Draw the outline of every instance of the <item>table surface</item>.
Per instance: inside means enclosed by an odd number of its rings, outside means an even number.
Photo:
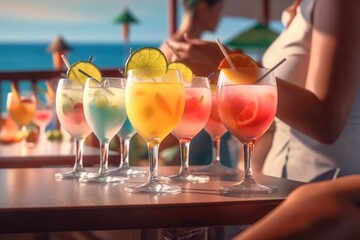
[[[0,232],[37,232],[83,230],[138,229],[172,227],[186,227],[226,225],[251,224],[265,215],[283,201],[289,193],[303,183],[260,175],[256,176],[256,180],[261,183],[278,187],[278,191],[272,195],[232,197],[219,195],[219,187],[232,184],[241,177],[242,173],[234,177],[229,177],[221,179],[212,179],[208,183],[188,184],[183,184],[181,193],[176,195],[132,194],[125,192],[124,185],[144,182],[148,177],[134,178],[124,184],[97,184],[81,183],[75,180],[57,180],[53,177],[56,172],[68,170],[60,168],[16,168],[12,169],[0,169]],[[160,166],[159,175],[168,175],[177,171],[179,167],[170,167]],[[90,168],[95,172],[97,168]]]
[[[19,168],[53,166],[55,165],[60,166],[74,166],[75,151],[73,142],[67,141],[47,141],[44,143],[38,143],[32,147],[21,148],[20,143],[10,144],[0,144],[0,168]],[[91,166],[98,165],[100,160],[99,161],[100,152],[99,148],[86,145],[84,145],[84,153],[83,162],[84,166]],[[118,152],[114,151],[109,151],[109,163],[119,164],[120,157]]]

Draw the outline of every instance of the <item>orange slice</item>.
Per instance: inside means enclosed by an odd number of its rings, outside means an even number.
[[[257,97],[255,96],[253,97],[247,97],[242,100],[244,108],[243,109],[239,114],[237,117],[237,122],[238,126],[242,126],[250,123],[254,121],[258,113],[259,107],[259,101]]]
[[[244,68],[240,71],[239,69],[236,70],[232,69],[229,63],[225,57],[220,63],[218,67],[218,69],[223,71],[223,72],[228,78],[234,82],[242,84],[251,84],[255,82],[258,78],[258,72],[257,70],[259,66],[258,65],[256,61],[254,60],[249,56],[245,54],[239,53],[230,53],[229,56],[236,68]]]
[[[258,68],[258,65],[256,61],[249,56],[245,54],[239,53],[230,53],[229,56],[231,60],[237,68],[244,68],[246,67],[251,68],[253,67]],[[227,68],[231,68],[231,66],[225,57],[220,63],[218,67],[219,70]]]

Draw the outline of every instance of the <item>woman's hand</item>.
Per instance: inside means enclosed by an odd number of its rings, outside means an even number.
[[[195,75],[200,76],[209,76],[213,72],[218,73],[218,66],[224,57],[217,43],[198,39],[189,39],[185,34],[185,42],[181,42],[169,41],[169,43],[173,48],[176,53],[172,60],[182,62],[190,67]],[[228,53],[230,50],[226,47],[225,47]]]

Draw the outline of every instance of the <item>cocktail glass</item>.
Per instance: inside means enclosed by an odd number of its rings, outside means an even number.
[[[92,131],[86,120],[84,115],[83,102],[83,98],[84,88],[81,84],[76,81],[69,78],[63,78],[59,80],[56,92],[56,110],[57,116],[62,127],[73,137],[75,146],[75,163],[72,170],[67,172],[61,173],[56,173],[55,177],[58,179],[75,179],[87,174],[83,166],[83,146],[85,139]]]
[[[53,116],[53,110],[54,112],[53,105],[53,100],[48,96],[47,96],[45,92],[40,91],[39,90],[37,94],[36,107],[35,114],[33,120],[33,121],[39,128],[39,142],[42,143],[46,142],[46,137],[45,133],[46,127],[51,121]]]
[[[203,175],[195,175],[190,173],[189,166],[189,150],[191,141],[203,128],[207,122],[210,114],[212,100],[210,87],[208,78],[204,77],[194,77],[190,83],[184,82],[185,90],[185,105],[184,112],[180,121],[172,132],[173,135],[179,140],[180,148],[181,167],[179,173],[166,177],[169,180],[181,182],[198,182],[200,183],[209,181],[209,176]]]
[[[197,168],[193,171],[198,172],[203,172],[214,177],[228,176],[230,174],[237,174],[239,170],[232,168],[223,165],[220,160],[220,154],[221,138],[227,131],[227,130],[221,121],[219,116],[218,109],[218,103],[217,96],[216,85],[212,85],[211,88],[212,98],[211,111],[210,116],[204,128],[206,132],[210,135],[212,143],[212,160],[210,164],[202,167]]]
[[[109,170],[109,174],[116,176],[141,176],[146,174],[146,171],[143,170],[139,170],[131,168],[129,164],[129,152],[130,142],[131,138],[135,135],[136,131],[131,124],[128,118],[126,118],[126,120],[124,124],[120,130],[117,134],[120,144],[120,163],[118,168],[113,169]]]
[[[129,71],[128,80],[126,90],[126,110],[131,123],[141,137],[147,142],[149,159],[149,177],[147,183],[125,187],[126,192],[137,192],[165,194],[167,193],[174,194],[181,192],[181,187],[166,184],[161,182],[158,176],[158,152],[161,141],[176,127],[182,116],[184,108],[184,86],[182,82],[180,71],[169,69],[165,76],[148,79],[137,77],[134,71]]]
[[[100,165],[98,173],[88,173],[80,178],[81,182],[107,183],[110,182],[123,182],[128,178],[110,176],[108,169],[108,156],[109,144],[112,138],[114,137],[124,124],[126,118],[125,101],[125,94],[126,78],[121,78],[103,77],[101,83],[92,78],[88,78],[85,85],[84,94],[84,111],[85,117],[89,125],[100,142]]]
[[[271,193],[277,191],[276,187],[264,186],[258,183],[254,179],[252,169],[252,162],[254,151],[254,147],[256,140],[264,134],[270,126],[273,121],[276,112],[278,99],[277,94],[276,80],[273,72],[267,75],[269,70],[265,68],[239,68],[235,70],[229,69],[221,69],[218,85],[218,95],[219,111],[221,120],[230,133],[231,133],[243,144],[244,160],[244,177],[240,182],[230,186],[220,188],[221,194],[229,195],[233,195],[267,193]],[[263,77],[261,80],[257,80]]]
[[[26,138],[28,134],[27,130],[27,126],[30,124],[33,119],[35,112],[35,107],[36,101],[34,95],[32,91],[20,91],[16,95],[10,92],[7,96],[7,110],[10,117],[18,124],[21,129],[22,133],[22,139],[20,145],[20,149],[26,148],[27,143],[26,142]]]

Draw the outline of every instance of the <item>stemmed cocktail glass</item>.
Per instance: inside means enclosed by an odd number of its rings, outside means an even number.
[[[254,147],[256,140],[264,134],[270,126],[273,121],[276,112],[278,99],[277,94],[276,80],[273,72],[268,73],[270,69],[260,68],[250,68],[222,69],[220,73],[218,85],[218,100],[220,117],[226,128],[242,143],[244,152],[244,176],[242,181],[231,186],[220,188],[221,194],[230,195],[252,194],[265,193],[271,193],[276,191],[276,187],[266,186],[259,184],[254,180],[252,172],[252,162],[254,151]]]
[[[69,78],[63,78],[59,80],[56,92],[56,110],[57,116],[62,127],[73,137],[75,145],[75,163],[72,170],[68,172],[60,173],[56,173],[56,179],[64,179],[79,178],[85,174],[86,172],[83,166],[83,147],[85,139],[92,131],[86,120],[84,115],[83,102],[83,98],[84,88],[79,82]]]
[[[185,89],[185,106],[183,115],[179,123],[171,133],[179,140],[180,147],[181,167],[179,173],[166,177],[168,180],[183,182],[205,182],[209,181],[209,176],[194,175],[190,173],[189,166],[189,150],[191,141],[201,130],[205,125],[209,118],[211,107],[211,92],[208,78],[204,77],[193,77],[190,83],[184,81]]]
[[[212,160],[210,164],[199,168],[195,169],[196,172],[204,172],[209,175],[213,177],[217,177],[226,176],[230,174],[236,174],[238,173],[237,169],[227,167],[223,165],[220,160],[220,154],[221,138],[227,131],[227,130],[221,121],[219,116],[218,109],[218,105],[216,85],[211,85],[212,100],[210,116],[204,128],[206,132],[210,135],[212,143]]]
[[[158,176],[158,153],[160,144],[165,137],[174,129],[180,120],[184,109],[184,86],[182,82],[180,71],[168,69],[164,76],[147,78],[141,74],[135,75],[139,72],[129,71],[126,90],[126,110],[130,121],[137,132],[147,143],[150,168],[148,182],[143,184],[124,187],[127,192],[167,193],[181,193],[181,187],[169,185],[161,182]]]
[[[7,110],[9,115],[18,125],[21,129],[22,135],[22,139],[20,144],[21,154],[23,154],[23,150],[26,149],[26,138],[28,134],[27,131],[27,127],[33,119],[35,112],[35,107],[36,101],[34,95],[32,91],[17,91],[12,84],[13,92],[8,93],[7,98]]]
[[[129,152],[130,142],[131,138],[135,135],[136,131],[131,124],[128,118],[126,118],[126,120],[119,132],[117,134],[120,144],[120,163],[118,168],[113,169],[109,170],[109,174],[116,176],[134,176],[132,177],[138,176],[145,175],[147,171],[141,170],[139,170],[131,168],[129,164]]]
[[[53,98],[52,100],[43,89],[39,89],[37,93],[36,107],[35,114],[33,120],[33,121],[39,128],[39,142],[43,144],[46,140],[45,130],[47,125],[51,122],[53,115]]]
[[[88,173],[80,178],[80,182],[94,182],[98,183],[117,182],[122,182],[128,178],[123,178],[110,176],[108,169],[108,156],[109,144],[111,140],[117,133],[123,125],[126,119],[125,100],[125,94],[126,78],[117,78],[103,77],[101,82],[89,77],[86,81],[84,92],[84,111],[86,119],[100,143],[100,167],[98,173]]]

